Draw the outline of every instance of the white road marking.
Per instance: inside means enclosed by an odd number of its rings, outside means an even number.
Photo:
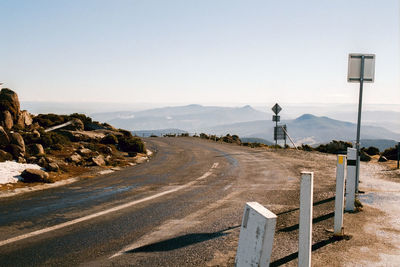
[[[194,184],[198,181],[206,178],[212,174],[212,170],[217,168],[219,164],[218,163],[214,163],[209,171],[208,171],[200,177],[188,183],[163,192],[158,193],[154,195],[127,203],[96,213],[79,218],[56,225],[42,229],[8,239],[0,241],[0,247],[5,245],[19,241],[28,238],[36,236],[53,231],[69,226],[85,221],[108,214],[117,211],[142,203],[147,201],[152,200],[171,193],[176,192],[183,189],[188,187]]]

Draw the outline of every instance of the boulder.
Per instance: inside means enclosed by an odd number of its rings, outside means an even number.
[[[28,164],[29,163],[33,163],[37,162],[37,157],[33,156],[32,156],[28,158],[27,159]]]
[[[20,103],[18,97],[18,95],[13,91],[7,88],[3,88],[0,92],[0,111],[4,111],[8,110],[10,113],[12,117],[13,121],[17,121],[17,118],[20,111]]]
[[[19,158],[18,156],[17,162],[20,163],[24,163],[22,164],[27,163],[26,159],[25,158],[20,156]]]
[[[32,125],[33,120],[31,115],[28,111],[24,110],[20,113],[19,117],[21,117],[23,121],[25,126],[29,126]]]
[[[48,164],[48,162],[45,157],[42,157],[38,159],[36,163],[41,167],[46,168],[47,168]]]
[[[25,153],[25,151],[22,147],[15,144],[11,144],[7,147],[7,151],[11,153],[15,159],[18,159],[20,157],[24,157]]]
[[[43,146],[40,144],[32,144],[28,146],[29,150],[29,153],[33,156],[37,156],[44,155],[45,153]]]
[[[67,157],[67,161],[77,164],[81,162],[82,161],[82,157],[77,153],[72,154],[68,159]]]
[[[9,137],[3,127],[0,126],[0,147],[3,147],[4,148],[10,144],[10,140]]]
[[[3,110],[5,111],[1,112],[0,121],[1,119],[1,125],[7,129],[8,130],[10,130],[13,126],[14,125],[13,120],[11,114],[8,110]]]
[[[24,155],[25,151],[25,145],[24,141],[22,137],[19,133],[14,132],[14,133],[11,134],[11,138],[10,143],[19,147],[20,150]]]
[[[24,180],[24,182],[51,182],[49,179],[49,174],[42,170],[34,169],[25,169],[21,174],[21,176]]]
[[[82,148],[77,151],[80,155],[84,156],[88,156],[93,153],[92,150],[91,150],[87,148]]]
[[[84,129],[84,124],[80,119],[74,118],[72,122],[73,123],[69,125],[64,128],[64,129],[68,130],[79,131],[83,131]]]
[[[380,159],[379,157],[378,162],[386,162],[389,160],[384,156],[380,156]]]
[[[36,138],[40,138],[40,136],[41,136],[39,131],[35,129],[35,130],[32,131],[33,136]]]
[[[94,165],[100,166],[104,166],[106,163],[103,155],[97,155],[99,156],[93,157],[91,159]]]
[[[59,170],[60,169],[58,164],[56,163],[49,163],[46,168],[48,170],[54,172],[58,172]]]
[[[0,162],[9,161],[11,161],[13,158],[13,156],[9,153],[3,150],[0,150]]]

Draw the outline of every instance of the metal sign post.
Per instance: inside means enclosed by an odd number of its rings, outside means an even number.
[[[275,133],[274,131],[275,135],[273,136],[277,136],[278,126],[278,121],[280,121],[280,116],[278,116],[278,114],[282,109],[278,104],[277,102],[272,108],[272,111],[276,114],[273,117],[273,122],[274,120],[276,124],[275,127]],[[275,138],[275,147],[277,147],[277,138]]]
[[[400,142],[398,142],[397,149],[397,169],[399,169],[400,155]]]
[[[358,112],[356,144],[357,157],[356,170],[356,185],[355,190],[358,194],[359,175],[360,169],[360,139],[361,117],[362,106],[363,84],[365,82],[374,82],[375,66],[375,54],[349,54],[348,73],[348,82],[359,82],[360,84],[359,99]]]

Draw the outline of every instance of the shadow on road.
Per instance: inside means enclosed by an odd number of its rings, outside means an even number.
[[[327,245],[344,239],[346,240],[350,239],[348,237],[340,238],[338,238],[333,236],[329,238],[316,243],[312,245],[312,251],[314,251],[323,247]],[[271,267],[274,266],[280,266],[285,264],[297,258],[298,258],[298,252],[296,252],[289,255],[275,261],[270,264]]]
[[[221,237],[221,236],[225,236],[231,234],[227,231],[240,227],[240,224],[217,232],[209,233],[197,233],[187,234],[169,239],[154,243],[139,247],[125,252],[126,253],[152,252],[156,252],[169,251],[195,244]]]
[[[334,212],[327,214],[314,218],[313,219],[313,224],[320,222],[324,220],[326,220],[330,218],[334,217]],[[299,224],[294,225],[277,230],[280,232],[288,232],[293,231],[299,229]]]
[[[313,206],[317,206],[322,204],[327,203],[331,201],[334,201],[335,199],[335,197],[333,197],[319,201],[313,203]],[[299,208],[294,208],[296,209],[293,209],[286,211],[276,214],[277,216],[289,213],[295,211],[299,210]]]

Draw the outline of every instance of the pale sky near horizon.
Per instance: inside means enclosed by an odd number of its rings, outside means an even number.
[[[356,103],[358,99],[358,84],[346,82],[348,52],[376,53],[375,84],[365,84],[364,103],[400,104],[400,9],[398,0],[373,1],[369,0],[248,1],[242,0],[179,0],[144,0],[140,1],[68,0],[51,1],[37,0],[0,0],[0,81],[17,92],[21,100],[28,101],[124,102],[201,104],[228,103],[266,103],[275,102],[298,103]]]

